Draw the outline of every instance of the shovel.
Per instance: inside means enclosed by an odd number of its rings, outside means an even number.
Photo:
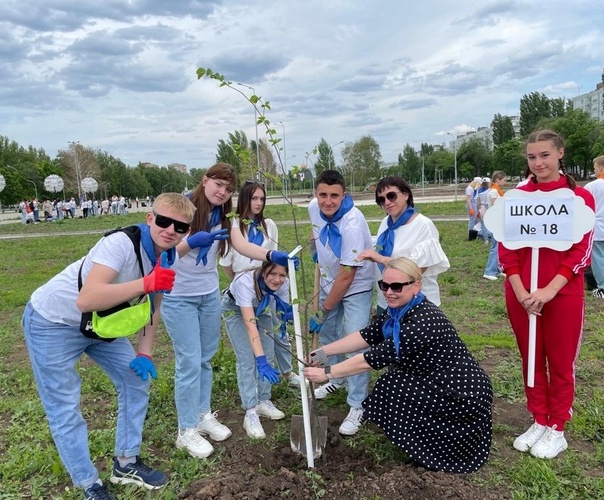
[[[290,443],[293,451],[307,457],[308,468],[314,468],[314,459],[321,457],[325,448],[327,437],[327,417],[317,415],[315,407],[314,384],[306,384],[303,375],[304,364],[298,360],[303,415],[293,415],[291,420]],[[306,358],[303,348],[300,320],[296,277],[294,264],[291,258],[298,252],[301,247],[297,247],[290,255],[289,266],[290,292],[292,300],[296,346],[298,357]],[[315,266],[313,294],[313,306],[318,310],[320,272],[319,267]],[[316,349],[318,342],[318,335],[314,334],[312,341],[313,349]]]

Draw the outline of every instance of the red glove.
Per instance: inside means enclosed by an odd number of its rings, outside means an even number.
[[[472,216],[474,216],[475,213],[473,209],[470,209],[469,211],[469,215]]]
[[[151,273],[143,278],[144,286],[144,294],[159,292],[170,292],[174,286],[175,276],[175,272],[171,269],[162,267],[162,259],[160,259]]]

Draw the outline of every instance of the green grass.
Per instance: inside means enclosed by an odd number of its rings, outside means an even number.
[[[108,217],[103,219],[78,219],[61,224],[3,225],[0,232],[14,234],[48,233],[49,237],[6,240],[0,244],[0,271],[5,279],[0,311],[0,481],[0,498],[47,498],[50,490],[56,498],[79,499],[79,493],[72,488],[54,447],[37,394],[21,333],[20,316],[31,292],[85,252],[98,240],[98,234],[116,225],[116,218]],[[569,433],[578,445],[570,443],[569,450],[554,461],[542,461],[510,450],[514,428],[494,416],[495,433],[492,456],[488,464],[472,478],[488,486],[505,488],[515,500],[560,498],[581,499],[604,498],[604,393],[600,387],[604,376],[604,314],[600,302],[588,295],[584,338],[577,369],[577,397],[574,417],[569,426]],[[526,415],[518,354],[505,312],[502,284],[481,279],[489,248],[466,240],[466,225],[462,222],[437,222],[443,246],[451,262],[451,269],[440,277],[443,310],[451,320],[470,349],[491,374],[496,395],[515,405],[520,415]],[[152,495],[156,498],[175,498],[193,481],[217,474],[226,448],[219,446],[210,460],[192,460],[185,452],[174,449],[173,356],[169,339],[161,327],[155,355],[161,377],[152,384],[150,409],[145,428],[145,451],[171,473],[170,488]],[[77,367],[82,375],[82,407],[90,424],[90,449],[96,464],[103,464],[112,454],[116,406],[113,386],[86,357]],[[213,393],[216,408],[239,409],[239,398],[234,374],[235,359],[223,332],[221,345],[213,361],[215,372]],[[366,450],[368,459],[379,465],[394,461],[403,461],[407,458],[374,428],[366,427],[346,445]],[[301,413],[300,401],[293,392],[276,385],[273,396],[288,416]],[[289,419],[279,423],[264,444],[249,446],[285,447],[289,440]],[[425,204],[421,212],[431,215],[463,214],[463,206],[458,203]],[[303,271],[299,279],[300,290],[311,290],[313,265],[306,250],[303,256]],[[289,250],[295,246],[295,231],[292,225],[281,225],[280,245]],[[315,471],[308,471],[317,496],[324,492],[324,478]],[[326,408],[346,405],[344,393],[320,403]],[[277,220],[286,220],[285,207],[267,207],[267,212]],[[143,214],[131,214],[118,220],[122,226],[143,220]],[[124,498],[145,498],[134,489],[123,489]],[[377,207],[362,208],[368,216],[382,216]],[[297,229],[303,240],[308,236],[309,225],[304,223]],[[51,235],[67,229],[77,231],[76,235]],[[221,288],[227,285],[226,277],[221,274]],[[374,233],[378,224],[374,222],[369,225]]]

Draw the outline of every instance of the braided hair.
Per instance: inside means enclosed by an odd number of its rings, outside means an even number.
[[[526,144],[527,144],[545,141],[549,141],[559,150],[564,148],[564,141],[560,135],[552,130],[545,129],[543,130],[538,130],[531,133],[526,140]],[[562,158],[559,158],[559,170],[564,177],[565,177],[570,188],[574,191],[576,187],[576,182],[572,176],[566,172],[566,168]],[[536,178],[533,177],[532,181],[536,183]]]

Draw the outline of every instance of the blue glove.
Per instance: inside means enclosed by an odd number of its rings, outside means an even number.
[[[224,228],[210,233],[204,231],[200,231],[188,237],[187,242],[191,249],[199,248],[199,252],[196,259],[196,265],[203,261],[204,266],[207,264],[207,255],[214,241],[228,239],[228,229]]]
[[[322,313],[321,315],[318,313],[314,313],[316,314],[311,317],[309,324],[309,332],[319,334],[322,328],[324,319]]]
[[[288,253],[282,251],[274,250],[269,253],[270,262],[288,268]],[[294,261],[295,270],[298,270],[300,263],[300,259],[295,255],[292,260]]]
[[[279,372],[269,364],[267,360],[265,355],[256,357],[257,368],[262,380],[263,378],[270,383],[274,384],[279,382]]]
[[[293,306],[290,305],[286,312],[283,316],[283,319],[281,319],[285,322],[292,322],[294,321],[293,312]]]
[[[211,247],[214,241],[228,239],[229,235],[228,233],[228,229],[225,228],[212,232],[199,231],[192,235],[187,238],[187,242],[191,249],[200,248]]]
[[[313,263],[317,264],[318,262],[318,251],[317,253],[316,251],[312,253],[311,258],[313,262]]]
[[[145,382],[148,378],[149,373],[153,379],[157,379],[157,372],[153,362],[151,358],[145,355],[138,354],[138,356],[130,362],[130,368],[139,376],[144,380]]]

